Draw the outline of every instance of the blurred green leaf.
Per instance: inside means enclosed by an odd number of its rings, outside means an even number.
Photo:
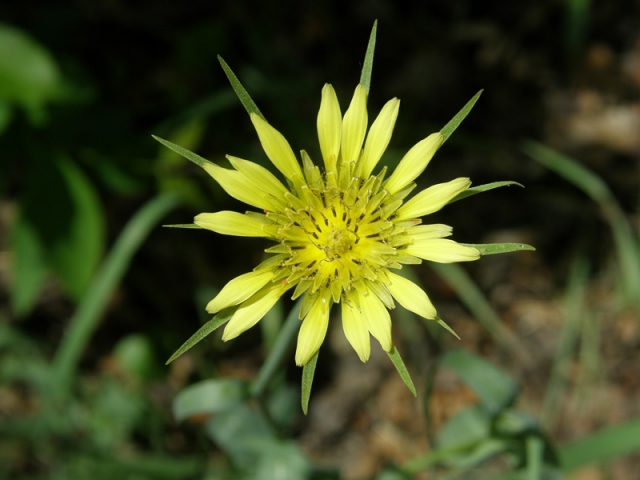
[[[463,244],[463,245],[475,248],[479,251],[481,255],[486,255],[506,253],[510,252],[527,250],[530,251],[535,251],[535,248],[529,245],[520,243],[495,243],[493,244]]]
[[[45,118],[44,105],[59,96],[61,76],[56,62],[48,51],[20,29],[4,24],[0,24],[0,98],[16,103],[26,110],[32,122],[39,123]]]
[[[8,126],[12,118],[12,110],[9,103],[3,99],[0,98],[0,136]],[[3,189],[0,187],[0,194],[2,193]]]
[[[229,307],[217,313],[211,320],[206,323],[185,342],[182,345],[167,361],[166,364],[168,364],[190,349],[222,325],[231,319],[231,318],[239,306],[235,306],[233,307]]]
[[[18,316],[27,315],[33,307],[47,274],[44,247],[33,226],[25,216],[20,215],[15,224],[10,237],[11,249],[14,253],[13,281],[11,287],[11,301],[13,309]]]
[[[449,204],[462,199],[481,193],[505,186],[516,185],[523,188],[525,187],[521,184],[514,181],[500,181],[488,184],[472,187],[459,194],[450,201]]]
[[[443,136],[443,144],[458,127],[470,112],[473,107],[479,98],[483,91],[484,90],[480,90],[477,94],[473,96],[457,114],[444,126],[440,132]]]
[[[256,465],[256,469],[253,478],[255,480],[302,480],[307,479],[311,470],[311,466],[294,441],[276,441],[266,444]]]
[[[558,174],[582,190],[599,205],[605,219],[609,224],[613,234],[619,264],[622,274],[627,298],[640,316],[640,250],[628,221],[610,189],[600,177],[576,161],[545,146],[536,142],[530,141],[524,144],[523,150],[535,160]]]
[[[410,390],[414,397],[417,397],[417,394],[414,385],[401,357],[394,344],[389,352],[387,352],[388,355],[399,374],[405,384]]]
[[[446,353],[440,360],[440,364],[448,367],[455,371],[460,377],[478,396],[480,403],[491,415],[495,415],[511,405],[518,392],[518,387],[509,376],[501,370],[477,356],[461,350],[453,350]]]
[[[448,420],[442,429],[438,437],[438,449],[467,448],[472,445],[488,438],[491,436],[491,419],[486,410],[479,406],[471,406],[460,411]]]
[[[192,416],[205,414],[208,415],[216,414],[231,409],[248,397],[248,387],[246,382],[234,379],[218,379],[199,382],[184,389],[175,397],[173,404],[173,412],[176,419],[180,421]]]
[[[61,157],[56,163],[65,181],[72,205],[72,211],[67,213],[70,217],[64,237],[52,245],[49,252],[49,261],[54,271],[60,278],[66,290],[74,299],[79,300],[85,292],[98,265],[104,249],[105,239],[105,215],[97,193],[88,179],[76,165]]]
[[[590,464],[606,462],[619,457],[632,454],[640,451],[640,419],[634,419],[617,426],[604,429],[582,439],[560,447],[558,453],[563,471],[568,472]]]
[[[172,196],[158,196],[145,204],[128,222],[104,261],[79,305],[56,352],[53,364],[54,372],[53,380],[57,391],[64,395],[68,392],[77,364],[114,290],[126,272],[134,254],[152,229],[166,213],[178,205],[178,200]]]
[[[206,427],[207,434],[221,449],[230,455],[235,463],[239,465],[253,466],[259,456],[267,445],[277,440],[272,430],[265,419],[255,411],[250,409],[245,402],[236,405],[232,409],[219,414],[207,422]]]
[[[131,334],[118,341],[113,351],[113,355],[114,359],[123,371],[141,380],[149,380],[154,377],[155,372],[156,360],[152,341],[147,336],[140,334]]]

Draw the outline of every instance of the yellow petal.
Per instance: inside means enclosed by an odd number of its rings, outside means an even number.
[[[382,347],[385,351],[389,351],[393,347],[391,336],[391,322],[389,313],[379,298],[372,292],[365,288],[359,288],[359,299],[362,315],[369,331],[380,343]]]
[[[448,182],[434,185],[418,193],[398,209],[394,221],[399,221],[411,218],[416,218],[436,212],[446,205],[452,199],[460,193],[468,189],[472,182],[467,178],[458,178]]]
[[[227,307],[239,304],[253,295],[264,286],[274,277],[274,270],[263,270],[250,272],[239,276],[227,283],[214,299],[209,302],[206,308],[207,312],[211,313],[215,313]]]
[[[370,356],[370,343],[369,332],[361,313],[355,305],[349,305],[346,301],[342,301],[342,323],[344,332],[347,339],[358,355],[362,362],[367,362]]]
[[[279,285],[275,285],[263,289],[241,304],[241,305],[227,324],[223,333],[222,340],[227,341],[236,337],[253,326],[271,309],[286,290],[286,289]]]
[[[289,191],[269,170],[253,162],[227,155],[227,158],[235,169],[243,174],[255,187],[276,198],[282,202],[286,202],[284,195]]]
[[[339,103],[333,87],[329,84],[325,84],[322,90],[322,98],[317,120],[317,124],[318,136],[321,150],[327,172],[336,172],[336,164],[340,149],[342,130],[342,118]]]
[[[289,144],[282,134],[272,127],[270,124],[254,113],[250,113],[251,120],[256,130],[265,153],[275,166],[288,178],[292,180],[296,177],[302,178],[302,170]]]
[[[329,290],[325,289],[318,297],[306,316],[303,321],[298,337],[297,347],[295,357],[296,364],[301,367],[307,364],[319,349],[326,335],[331,305],[331,295]]]
[[[249,205],[266,210],[274,210],[274,206],[273,201],[270,201],[262,190],[254,188],[247,188],[249,182],[246,176],[240,172],[223,168],[213,163],[205,163],[203,167],[220,185],[229,195]]]
[[[419,286],[407,279],[391,272],[387,272],[390,282],[387,287],[395,299],[406,309],[428,319],[434,319],[437,313],[435,308],[424,291]]]
[[[420,225],[411,227],[406,231],[406,235],[409,235],[413,240],[413,242],[436,238],[443,238],[451,235],[452,231],[452,227],[442,224],[431,224],[427,225]]]
[[[356,89],[350,105],[344,116],[343,123],[343,129],[341,151],[341,163],[345,164],[357,161],[360,155],[368,121],[366,105],[367,97],[366,89],[363,85],[359,84]]]
[[[194,220],[195,224],[203,228],[208,229],[221,234],[238,236],[257,237],[269,237],[271,236],[266,229],[267,225],[256,219],[240,213],[229,211],[222,211],[214,213],[203,213],[196,216]]]
[[[410,149],[405,155],[393,173],[389,178],[384,188],[391,194],[394,194],[415,180],[425,169],[435,153],[442,144],[444,139],[441,133],[438,132],[430,135]]]
[[[398,114],[400,102],[396,97],[385,104],[380,113],[369,130],[366,141],[363,153],[358,166],[357,175],[365,179],[369,177],[389,144]]]
[[[417,239],[414,243],[406,247],[405,253],[427,260],[442,263],[450,263],[476,260],[480,257],[480,253],[475,248],[462,245],[454,241],[447,239]]]

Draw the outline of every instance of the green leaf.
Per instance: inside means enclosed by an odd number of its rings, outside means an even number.
[[[201,167],[208,163],[213,163],[203,158],[196,154],[173,143],[158,137],[154,135],[151,135],[154,139],[183,157]]]
[[[392,346],[391,350],[387,353],[392,362],[399,374],[405,384],[412,393],[414,397],[417,397],[417,393],[411,378],[402,359],[395,346]]]
[[[248,390],[246,382],[234,379],[218,379],[203,381],[185,388],[175,397],[172,407],[175,418],[180,421],[192,416],[205,414],[208,415],[216,414],[234,408],[248,397]]]
[[[44,119],[44,107],[46,103],[59,97],[61,90],[61,77],[59,69],[52,56],[47,50],[22,31],[16,28],[6,25],[0,25],[0,99],[5,99],[18,104],[26,110],[32,122],[39,123]]]
[[[373,26],[365,55],[360,81],[360,82],[365,88],[368,95],[370,87],[373,63],[376,39],[377,27],[377,20],[375,20]]]
[[[190,229],[201,229],[203,228],[195,224],[170,224],[168,225],[162,225],[163,228],[171,228]]]
[[[446,124],[440,132],[443,136],[443,143],[447,140],[469,113],[479,98],[483,91],[484,90],[480,90],[472,99],[468,101],[466,105]]]
[[[87,288],[94,274],[103,254],[106,236],[104,219],[105,214],[96,191],[90,181],[74,163],[62,158],[56,162],[66,184],[66,188],[70,197],[72,210],[69,214],[69,221],[63,238],[51,245],[48,255],[51,267],[60,278],[67,292],[76,300],[80,300]]]
[[[463,245],[475,248],[479,251],[481,255],[485,255],[498,254],[524,250],[529,251],[535,251],[535,248],[529,245],[520,243],[496,243],[492,244],[461,244]]]
[[[600,177],[574,160],[538,143],[530,141],[523,146],[523,150],[534,159],[564,178],[582,190],[598,204],[605,219],[609,224],[613,235],[627,298],[630,304],[633,305],[638,315],[640,315],[640,253],[633,232],[625,215],[608,186]]]
[[[44,248],[32,224],[24,215],[20,215],[10,235],[11,250],[14,254],[15,262],[13,272],[13,280],[11,286],[11,301],[13,309],[18,316],[27,315],[32,309],[46,277],[47,271]]]
[[[435,319],[438,324],[453,335],[459,340],[460,340],[460,338],[451,327],[438,317],[435,318]]]
[[[239,306],[232,306],[234,307],[229,307],[217,313],[211,320],[206,323],[195,333],[167,360],[166,365],[170,364],[174,360],[190,349],[222,325],[229,321]]]
[[[491,415],[496,415],[512,404],[518,392],[518,388],[515,382],[501,370],[477,356],[461,350],[454,350],[446,353],[440,360],[440,364],[448,367],[455,371],[466,384],[474,390],[483,406]]]
[[[255,473],[252,480],[303,480],[309,478],[311,467],[309,461],[305,458],[297,444],[293,440],[287,441],[276,441],[265,444],[264,448],[256,465]]]
[[[604,429],[582,439],[560,447],[558,453],[563,470],[567,472],[595,463],[602,463],[625,455],[640,452],[640,419],[633,419],[625,422],[620,425]]]
[[[218,59],[233,89],[241,103],[249,114],[254,113],[266,120],[251,97],[232,70],[222,58],[220,55]]]
[[[523,184],[513,181],[500,181],[498,182],[492,182],[492,183],[469,188],[466,191],[462,192],[452,199],[449,203],[450,204],[457,201],[474,195],[495,189],[500,187],[514,185],[524,188]]]
[[[479,442],[483,441],[491,436],[491,420],[485,410],[477,405],[475,405],[461,410],[448,420],[442,428],[439,434],[437,445],[438,449],[465,449],[470,447]]]
[[[301,402],[302,410],[306,416],[308,409],[308,405],[312,386],[314,374],[317,362],[319,352],[317,352],[308,363],[304,365],[303,370],[301,390]]]
[[[115,289],[127,270],[133,256],[151,230],[166,213],[178,205],[177,199],[172,196],[159,196],[151,200],[140,209],[128,222],[95,276],[72,318],[65,335],[57,350],[53,363],[55,384],[61,393],[67,392],[82,353],[99,321]]]

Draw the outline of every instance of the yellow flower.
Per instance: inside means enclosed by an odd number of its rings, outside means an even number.
[[[399,110],[399,100],[394,98],[384,106],[368,131],[367,89],[358,84],[349,106],[343,116],[334,88],[328,84],[323,87],[317,127],[324,168],[319,168],[303,150],[300,163],[284,136],[255,112],[250,117],[266,154],[285,179],[284,183],[266,169],[250,161],[228,156],[232,170],[207,162],[202,165],[229,195],[261,211],[203,213],[195,217],[195,225],[226,235],[265,237],[276,243],[265,251],[273,255],[253,270],[230,281],[207,306],[207,312],[216,313],[228,307],[238,307],[223,331],[223,341],[233,339],[256,324],[290,289],[293,300],[304,295],[299,315],[302,323],[299,333],[295,361],[300,366],[307,364],[320,348],[326,334],[332,305],[340,304],[344,334],[362,361],[367,361],[370,354],[370,333],[388,353],[392,349],[390,312],[396,303],[427,319],[436,319],[436,310],[425,292],[417,285],[392,271],[425,260],[444,263],[477,260],[481,254],[477,249],[450,241],[451,227],[440,224],[422,224],[422,217],[437,211],[471,186],[468,178],[459,178],[427,188],[405,201],[416,185],[414,181],[424,170],[444,140],[442,133],[435,133],[419,142],[407,152],[391,175],[383,167],[376,175],[372,174],[390,141]]]

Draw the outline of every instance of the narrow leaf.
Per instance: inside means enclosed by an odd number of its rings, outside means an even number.
[[[162,225],[162,227],[167,228],[172,228],[191,229],[201,229],[203,228],[195,224],[171,224],[169,225]]]
[[[438,317],[435,318],[435,319],[437,323],[453,335],[459,340],[460,340],[460,338],[451,327],[446,324],[443,320]]]
[[[405,384],[409,389],[415,398],[417,395],[416,390],[409,374],[400,355],[394,345],[391,350],[387,353],[388,355]]]
[[[233,89],[241,103],[249,114],[254,113],[266,120],[249,94],[237,77],[225,61],[218,55],[218,59]]]
[[[519,243],[495,243],[493,244],[463,244],[463,245],[475,248],[479,251],[481,255],[486,255],[506,253],[510,252],[527,250],[528,251],[535,251],[536,249],[530,245]]]
[[[183,344],[169,359],[166,363],[167,365],[187,351],[202,340],[211,333],[231,319],[231,318],[237,309],[237,306],[233,306],[225,309],[215,315],[211,320],[206,323]]]
[[[465,191],[460,193],[449,202],[449,204],[468,197],[494,189],[505,186],[516,185],[524,188],[523,184],[513,181],[501,181],[497,182],[493,182],[489,184],[482,185],[470,188]]]
[[[377,29],[377,20],[375,20],[373,26],[365,55],[363,67],[360,82],[365,88],[368,95],[370,87],[373,63],[375,46]]]
[[[450,121],[444,126],[440,133],[444,136],[443,143],[447,140],[469,113],[479,98],[483,91],[484,90],[480,90]]]
[[[640,419],[636,418],[626,421],[619,425],[603,429],[587,437],[562,446],[558,451],[561,467],[567,472],[595,463],[602,463],[624,455],[628,455],[640,451]]]
[[[211,162],[188,150],[173,143],[158,137],[152,134],[152,136],[155,140],[192,162],[201,167],[203,167],[203,165]]]
[[[303,368],[302,382],[301,391],[301,402],[303,413],[306,415],[308,411],[308,406],[313,380],[315,370],[318,358],[318,352],[311,358],[311,359]]]

